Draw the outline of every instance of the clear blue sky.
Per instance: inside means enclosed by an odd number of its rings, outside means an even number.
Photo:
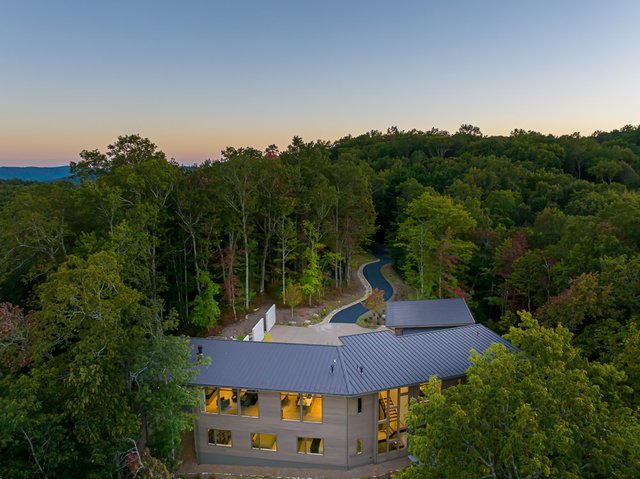
[[[477,125],[487,134],[507,134],[515,127],[557,134],[606,130],[640,122],[640,4],[639,0],[471,1],[303,1],[68,1],[0,0],[0,165],[54,165],[74,160],[81,149],[103,149],[120,134],[138,133],[155,141],[161,149],[184,164],[216,157],[224,146],[285,147],[295,134],[306,140],[333,139],[395,125],[402,129],[435,127],[455,131],[462,122]]]

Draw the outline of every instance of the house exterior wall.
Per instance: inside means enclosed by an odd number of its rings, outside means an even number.
[[[323,396],[323,423],[281,420],[281,392],[259,391],[259,417],[246,417],[233,415],[198,413],[194,430],[197,463],[211,463],[262,466],[313,467],[347,469],[394,459],[408,454],[408,448],[378,454],[378,436],[377,432],[379,409],[378,392],[357,397]],[[299,437],[323,439],[324,455],[302,454],[297,452],[297,441]],[[251,433],[275,434],[277,438],[277,451],[252,449]],[[208,429],[230,430],[232,434],[232,447],[208,445]],[[417,397],[420,393],[419,386],[410,386],[409,397]],[[458,379],[443,380],[443,388],[458,384]],[[362,451],[358,453],[358,439],[362,439]],[[358,413],[358,399],[361,399],[362,410]]]
[[[347,459],[349,468],[355,467],[367,464],[373,463],[376,447],[374,429],[375,428],[377,401],[377,394],[363,395],[365,396],[347,398],[347,449],[348,455]],[[357,449],[358,439],[362,439],[362,452],[358,453]],[[359,397],[362,401],[362,412],[358,414],[358,401]]]
[[[323,416],[322,423],[315,423],[299,421],[286,421],[281,419],[281,401],[279,392],[259,391],[259,418],[248,417],[198,413],[195,430],[197,457],[199,463],[213,463],[276,466],[316,466],[326,468],[347,468],[347,397],[323,396]],[[301,454],[297,452],[297,437],[318,438],[324,439],[324,455]],[[252,449],[251,433],[260,433],[277,434],[277,451]],[[230,430],[232,434],[232,447],[212,446],[208,444],[208,428],[215,429]]]

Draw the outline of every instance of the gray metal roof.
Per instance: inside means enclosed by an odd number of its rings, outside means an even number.
[[[339,365],[339,346],[334,346],[265,342],[241,341],[214,339],[191,338],[193,354],[197,352],[197,346],[203,346],[203,355],[211,357],[211,365],[200,367],[200,372],[193,383],[200,385],[213,385],[224,387],[300,392],[319,393],[333,395],[349,395],[342,369]],[[334,373],[330,373],[330,365],[335,361]]]
[[[447,299],[404,301],[393,301],[387,302],[385,324],[389,327],[395,328],[416,327],[446,327],[473,324],[475,321],[464,299],[460,298],[449,298]]]
[[[468,359],[471,349],[482,353],[494,342],[512,346],[498,335],[482,325],[473,325],[396,337],[390,330],[341,337],[342,346],[333,346],[191,338],[194,357],[198,346],[202,346],[204,355],[211,357],[211,365],[202,366],[193,384],[265,390],[303,392],[332,395],[350,396],[424,382],[434,375],[442,379],[463,376],[470,365]],[[335,365],[334,372],[330,371],[331,363]]]

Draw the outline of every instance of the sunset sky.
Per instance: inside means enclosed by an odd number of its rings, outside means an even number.
[[[609,130],[628,124],[640,125],[640,4],[639,0],[599,1],[396,1],[241,1],[70,1],[0,0],[0,165],[60,165],[76,159],[81,149],[104,149],[120,135],[138,133],[151,139],[169,156],[185,164],[216,158],[225,146],[252,146],[263,149],[272,142],[284,149],[295,134],[307,141],[318,139],[332,140],[390,126],[427,130],[433,127],[454,131],[463,123],[478,125],[485,134],[508,134],[514,127],[556,134]]]

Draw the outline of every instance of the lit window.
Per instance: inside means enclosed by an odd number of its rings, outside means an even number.
[[[217,388],[205,388],[204,393],[204,403],[203,412],[207,413],[211,413],[215,414],[218,413],[218,392]]]
[[[252,448],[255,449],[277,451],[277,446],[276,435],[274,434],[256,433],[252,433]]]
[[[257,391],[251,390],[241,389],[239,397],[241,415],[244,416],[255,417],[259,417],[258,400],[259,396]]]
[[[321,395],[307,394],[303,394],[291,392],[281,392],[281,416],[283,420],[288,420],[312,422],[322,422],[322,407],[323,399]]]
[[[281,395],[281,409],[282,419],[287,420],[291,420],[300,421],[299,393],[286,393],[282,392]]]
[[[319,438],[300,438],[300,436],[297,440],[298,445],[297,450],[298,454],[303,454],[324,455],[324,443],[323,439]]]
[[[362,454],[363,450],[362,445],[363,445],[362,440],[363,439],[359,438],[357,440],[357,454]]]
[[[236,389],[226,388],[220,388],[220,407],[222,414],[234,415],[238,415],[238,397]]]
[[[211,414],[239,415],[250,417],[259,417],[258,398],[259,398],[258,391],[245,389],[221,388],[205,388],[204,395],[204,403],[203,412]]]
[[[301,395],[302,419],[303,421],[314,422],[322,423],[322,405],[323,399],[321,395]]]
[[[231,431],[227,430],[208,429],[208,441],[209,445],[217,446],[232,447],[232,436]]]

